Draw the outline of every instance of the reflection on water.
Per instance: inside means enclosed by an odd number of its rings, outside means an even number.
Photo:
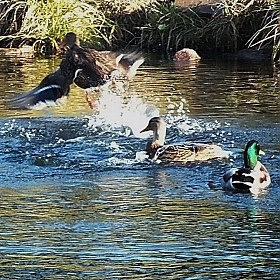
[[[109,93],[95,94],[96,108],[92,112],[86,104],[83,91],[73,85],[68,101],[64,106],[36,111],[17,111],[6,108],[5,103],[1,102],[0,137],[1,144],[0,161],[1,170],[0,177],[1,202],[0,213],[1,228],[0,233],[0,279],[226,279],[279,279],[279,191],[280,187],[279,104],[279,73],[269,65],[240,65],[233,61],[207,60],[194,65],[177,65],[165,59],[148,59],[124,96],[116,96]],[[149,118],[160,113],[167,122],[167,142],[196,141],[214,141],[222,144],[225,149],[233,151],[233,156],[230,161],[219,160],[212,162],[180,166],[152,164],[136,158],[136,152],[144,150],[147,138],[138,132],[146,125]],[[232,165],[238,166],[242,164],[242,153],[245,143],[252,138],[258,139],[267,154],[261,158],[271,173],[272,184],[259,198],[249,195],[224,193],[219,184],[222,173]],[[33,59],[25,60],[1,58],[1,76],[5,82],[0,85],[2,99],[35,86],[43,76],[56,68],[59,62],[55,59]]]

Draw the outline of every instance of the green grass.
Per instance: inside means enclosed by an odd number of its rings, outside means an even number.
[[[259,48],[273,45],[273,50],[272,59],[274,60],[279,52],[280,52],[280,2],[276,2],[272,1],[271,5],[264,9],[265,15],[261,23],[260,27],[253,35],[248,41],[248,46],[251,47],[257,47]]]
[[[110,45],[114,31],[115,26],[113,21],[105,17],[104,13],[96,8],[95,6],[84,1],[72,0],[48,0],[44,1],[30,0],[24,1],[8,1],[10,5],[5,14],[11,14],[12,10],[15,16],[18,10],[18,9],[25,10],[25,14],[20,29],[16,32],[12,34],[0,37],[0,39],[10,39],[12,42],[21,39],[23,44],[27,41],[34,40],[33,44],[35,51],[42,53],[46,52],[46,46],[51,45],[55,50],[57,42],[63,38],[67,32],[71,31],[77,33],[81,39],[85,43],[97,45],[102,41],[103,41]],[[25,9],[21,8],[25,5]]]
[[[209,18],[200,16],[195,12],[195,8],[178,8],[172,1],[152,0],[26,0],[21,1],[9,0],[2,0],[0,7],[0,44],[8,46],[17,46],[31,42],[35,51],[39,54],[53,53],[56,49],[58,42],[70,31],[77,33],[83,45],[101,49],[108,48],[123,48],[133,45],[143,49],[149,49],[173,52],[183,47],[200,48],[225,52],[233,52],[242,48],[251,47],[263,48],[268,46],[273,47],[275,57],[280,48],[280,4],[279,0],[222,0],[219,4],[221,8],[220,12]]]

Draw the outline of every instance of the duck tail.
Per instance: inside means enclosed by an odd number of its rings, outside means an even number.
[[[133,53],[122,54],[117,57],[117,60],[116,58],[118,68],[122,68],[120,70],[125,73],[125,74],[129,79],[135,76],[138,69],[144,62],[144,57],[143,57],[141,52],[131,52]]]

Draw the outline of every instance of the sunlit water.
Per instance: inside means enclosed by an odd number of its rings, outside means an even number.
[[[179,64],[150,54],[127,91],[120,95],[113,95],[109,92],[93,93],[95,110],[89,109],[82,90],[73,86],[68,100],[65,105],[34,111],[19,111],[7,109],[4,99],[33,87],[48,73],[54,70],[59,63],[59,59],[31,59],[1,58],[1,84],[0,155],[0,187],[1,195],[0,218],[0,279],[279,279],[280,244],[279,239],[280,146],[279,69],[274,69],[268,64],[246,64],[224,59],[204,59],[198,64]],[[231,159],[179,166],[150,163],[137,156],[144,150],[149,134],[139,134],[150,118],[160,114],[165,118],[168,127],[167,142],[198,141],[214,141],[233,152]],[[267,190],[257,197],[250,195],[225,193],[220,186],[220,177],[229,167],[242,165],[242,150],[249,139],[258,139],[266,153],[261,159],[271,173],[272,183]]]

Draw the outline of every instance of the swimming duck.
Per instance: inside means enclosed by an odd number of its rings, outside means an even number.
[[[271,179],[268,171],[264,165],[258,160],[258,156],[264,154],[260,147],[259,143],[254,140],[250,140],[247,144],[244,151],[244,166],[240,168],[232,168],[226,172],[223,176],[222,181],[222,185],[224,189],[231,190],[244,193],[250,193],[257,194],[260,190],[265,188],[270,185]]]
[[[75,33],[70,32],[66,34],[66,37],[60,45],[62,48],[63,45],[69,47],[58,69],[44,78],[37,87],[27,92],[15,97],[8,101],[8,104],[12,107],[20,109],[27,109],[32,108],[39,103],[51,101],[57,102],[60,98],[68,95],[70,90],[70,85],[74,83],[81,88],[86,89],[94,87],[95,88],[112,81],[121,74],[125,74],[128,79],[134,76],[139,66],[143,63],[144,59],[138,54],[123,54],[119,55],[109,52],[99,52],[93,49],[87,49],[80,47],[78,38]],[[87,96],[86,97],[90,105],[90,99],[87,91]]]
[[[195,161],[206,161],[212,159],[229,157],[230,152],[224,150],[219,146],[215,144],[211,143],[195,143],[173,144],[167,145],[165,144],[166,128],[166,124],[162,117],[154,117],[150,119],[150,120],[146,128],[139,132],[141,133],[147,131],[153,131],[153,139],[149,141],[146,146],[146,150],[147,154],[152,161],[168,162],[172,162],[183,163]]]

